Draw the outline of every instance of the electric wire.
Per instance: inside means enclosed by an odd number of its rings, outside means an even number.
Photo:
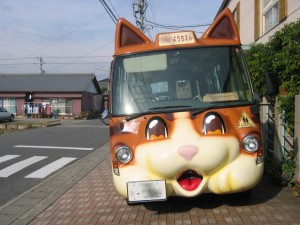
[[[110,0],[108,1],[112,8],[114,12],[115,12],[119,19],[120,17],[117,11],[113,5]]]
[[[99,1],[103,6],[105,10],[115,24],[116,24],[118,19],[117,18],[110,8],[106,3],[105,0],[99,0]]]
[[[98,50],[103,48],[113,43],[113,41],[110,41],[101,46],[97,48],[92,51],[85,54],[84,55],[73,60],[68,62],[61,65],[48,70],[49,72],[50,70],[50,72],[62,67],[69,64],[74,62],[84,57],[85,57],[90,54],[94,53],[95,51],[99,51]]]
[[[211,24],[207,24],[191,25],[178,26],[172,25],[164,25],[160,24],[147,20],[145,20],[149,23],[158,27],[167,28],[172,28],[176,29],[189,28],[204,27],[206,27],[210,25]]]

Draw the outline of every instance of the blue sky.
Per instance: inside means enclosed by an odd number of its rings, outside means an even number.
[[[95,73],[99,80],[108,76],[108,72],[114,49],[114,39],[115,25],[98,0],[0,0],[0,73],[39,73],[39,68],[38,57],[42,57],[44,62],[43,69],[47,73]],[[213,20],[223,0],[187,0],[183,1],[173,0],[147,0],[148,5],[146,15],[147,20],[161,25],[170,26],[188,26],[210,24]],[[106,0],[107,4],[113,9],[118,17],[123,17],[135,24],[132,7],[133,0]],[[153,39],[157,32],[171,32],[172,30],[163,28],[153,27],[148,23],[146,35]],[[195,28],[183,28],[196,30],[198,37],[208,27],[197,27]]]

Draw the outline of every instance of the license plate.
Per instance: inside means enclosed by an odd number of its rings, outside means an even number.
[[[166,185],[165,180],[152,180],[150,181],[144,181],[128,182],[127,184],[128,198],[128,202],[139,202],[158,201],[164,201],[167,199],[166,196]]]

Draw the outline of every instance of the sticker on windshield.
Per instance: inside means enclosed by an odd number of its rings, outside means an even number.
[[[256,127],[255,123],[253,121],[245,111],[243,111],[238,123],[238,126],[236,127],[240,128],[255,127]]]

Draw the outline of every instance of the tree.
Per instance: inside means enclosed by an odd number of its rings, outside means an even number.
[[[281,93],[278,97],[279,101],[280,112],[285,115],[285,121],[293,131],[294,125],[294,115],[295,111],[294,104],[296,94],[299,94],[300,80],[300,19],[296,20],[298,21],[287,24],[279,31],[278,31],[271,37],[267,43],[263,44],[253,44],[247,54],[247,60],[248,62],[252,80],[254,85],[254,91],[262,96],[266,93],[265,74],[269,71],[277,72],[279,79]]]

